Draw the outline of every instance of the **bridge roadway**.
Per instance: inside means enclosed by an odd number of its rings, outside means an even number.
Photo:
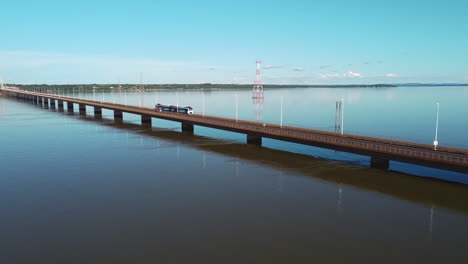
[[[96,118],[102,116],[102,109],[114,110],[114,119],[118,122],[122,122],[124,112],[133,114],[141,115],[142,124],[151,126],[152,118],[181,122],[183,131],[193,133],[195,125],[246,134],[248,144],[262,145],[262,138],[268,138],[329,149],[363,155],[371,157],[371,167],[383,169],[388,169],[390,160],[453,171],[460,172],[468,174],[468,150],[442,147],[434,150],[432,145],[414,143],[362,136],[345,134],[302,128],[260,123],[256,122],[196,114],[190,115],[179,113],[157,112],[152,108],[141,107],[67,97],[50,94],[37,93],[11,89],[1,89],[2,94],[36,103],[49,105],[54,108],[57,102],[59,108],[63,108],[63,102],[66,102],[68,111],[73,111],[73,104],[78,104],[80,114],[86,114],[86,106],[93,107]]]

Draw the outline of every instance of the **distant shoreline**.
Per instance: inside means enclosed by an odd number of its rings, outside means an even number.
[[[136,84],[71,84],[62,85],[56,84],[51,85],[45,84],[7,84],[25,90],[33,90],[37,89],[44,90],[68,90],[99,91],[110,91],[114,90],[127,91],[157,91],[180,90],[199,90],[214,91],[227,90],[252,89],[253,85],[249,84],[244,84],[240,85],[234,84],[214,84],[207,83],[203,84],[146,84],[142,85]],[[377,84],[361,85],[357,84],[343,85],[281,85],[265,84],[264,89],[294,88],[383,88],[406,87],[435,86],[468,86],[468,84],[434,84],[412,83],[407,83],[405,84]]]

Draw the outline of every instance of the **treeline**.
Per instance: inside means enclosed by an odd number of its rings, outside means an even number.
[[[86,91],[100,91],[123,90],[131,91],[146,90],[179,90],[188,89],[199,90],[203,89],[210,90],[219,90],[242,89],[252,89],[253,85],[251,84],[217,84],[206,83],[202,84],[146,84],[144,85],[132,84],[75,84],[59,85],[37,84],[12,84],[12,85],[24,90],[37,91],[60,90],[65,91],[77,90]],[[370,88],[391,87],[396,87],[396,85],[383,84],[361,85],[277,85],[268,84],[264,85],[264,89],[282,88],[347,88],[366,87]]]

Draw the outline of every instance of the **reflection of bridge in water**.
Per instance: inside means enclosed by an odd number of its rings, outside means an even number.
[[[95,116],[98,117],[102,116],[102,109],[114,110],[114,119],[118,122],[123,122],[123,112],[127,113],[141,115],[142,125],[151,126],[153,118],[181,122],[182,131],[194,133],[194,126],[201,126],[246,134],[248,144],[262,145],[262,138],[268,138],[290,142],[342,151],[371,157],[371,167],[388,169],[390,160],[466,173],[468,173],[468,150],[441,147],[436,150],[430,145],[353,135],[294,127],[284,126],[210,116],[178,114],[178,113],[157,112],[150,108],[141,107],[95,101],[40,93],[36,93],[19,90],[5,89],[0,91],[5,95],[53,107],[57,105],[59,109],[64,107],[66,101],[68,111],[74,112],[74,104],[78,104],[80,114],[86,115],[86,107],[93,107]]]
[[[160,144],[165,141],[177,144],[173,149],[175,159],[180,153],[180,145],[190,147],[202,151],[199,161],[202,168],[209,168],[210,160],[205,153],[212,153],[234,158],[232,165],[236,171],[236,175],[241,169],[239,165],[244,161],[251,162],[265,166],[271,167],[278,170],[278,192],[288,191],[287,187],[282,184],[282,177],[293,174],[302,175],[312,178],[332,183],[337,184],[337,209],[346,208],[346,197],[345,193],[347,188],[356,188],[381,194],[427,206],[429,218],[433,207],[453,210],[468,215],[468,204],[464,201],[468,200],[468,193],[465,186],[436,180],[429,180],[416,177],[407,177],[404,173],[392,172],[383,173],[379,170],[372,170],[347,164],[324,160],[300,154],[266,148],[260,148],[246,144],[233,143],[229,141],[217,139],[153,127],[143,127],[137,124],[124,122],[120,123],[98,117],[71,114],[70,118],[77,118],[82,121],[95,123],[123,131],[129,131],[126,135],[127,139],[129,134],[133,134],[156,139],[155,149],[166,148],[168,144]]]

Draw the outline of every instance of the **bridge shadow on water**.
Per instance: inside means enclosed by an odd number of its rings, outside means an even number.
[[[203,136],[184,132],[180,132],[154,126],[146,127],[139,124],[126,122],[116,122],[112,119],[91,116],[68,112],[61,109],[53,109],[46,107],[41,107],[46,110],[63,113],[82,121],[95,123],[115,129],[124,130],[144,136],[168,141],[197,149],[201,151],[213,153],[235,158],[280,170],[284,172],[290,172],[332,183],[347,186],[378,193],[430,207],[452,210],[468,215],[468,186],[462,184],[427,178],[423,178],[399,172],[387,171],[363,167],[316,158],[311,156],[240,143]]]

